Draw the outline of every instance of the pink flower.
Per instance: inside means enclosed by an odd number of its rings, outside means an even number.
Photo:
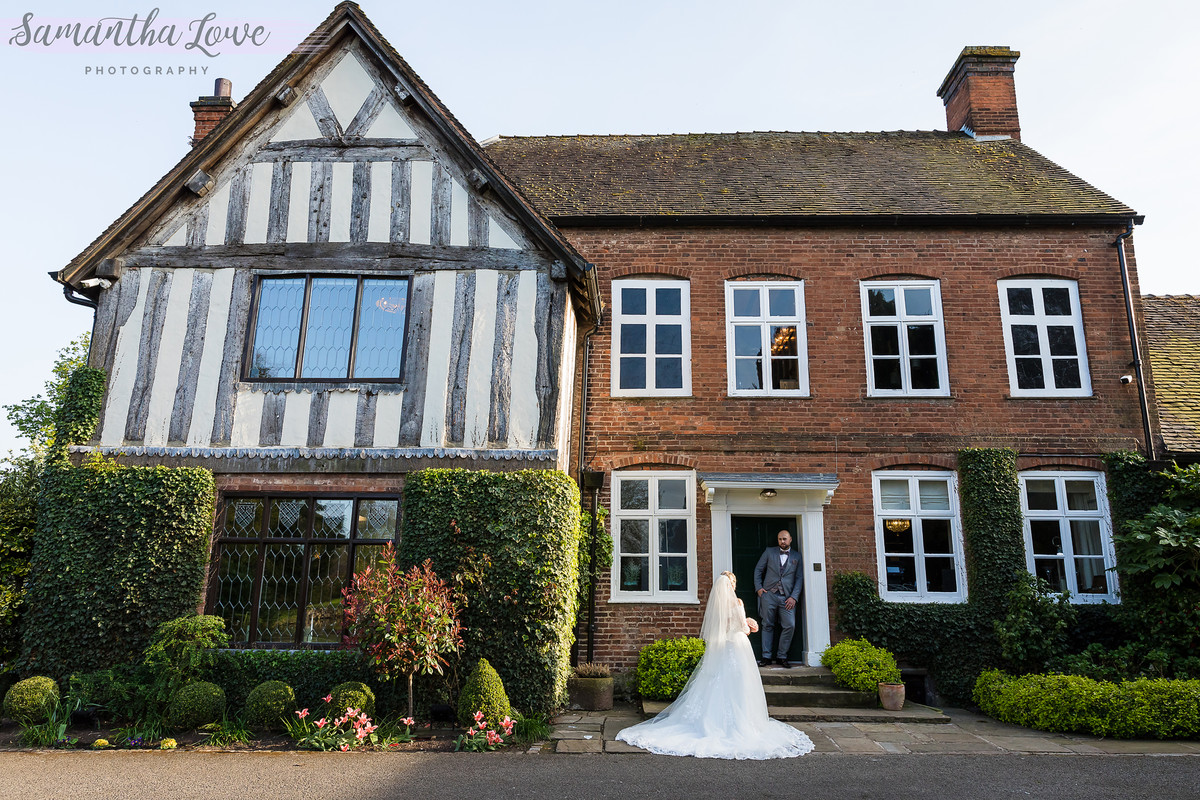
[[[342,744],[339,749],[343,752],[347,751],[351,748],[349,744]]]
[[[323,728],[327,723],[327,718],[322,718],[316,722],[316,727],[319,729]]]
[[[405,717],[400,721],[408,727],[413,726],[415,722],[413,718],[409,717]]]
[[[486,721],[479,721],[478,724],[478,729],[483,730],[487,728],[487,724]]]
[[[348,708],[345,715],[344,719],[349,719],[353,717],[358,715],[360,709],[354,708]]]
[[[488,745],[496,745],[502,743],[502,738],[493,731],[487,731],[487,736],[486,740]]]
[[[304,708],[304,709],[296,711],[297,716],[302,719],[306,718],[309,714],[309,708]]]
[[[476,711],[474,715],[474,720],[479,723],[484,717],[484,713],[481,711]]]
[[[367,737],[370,733],[364,728],[360,728],[356,733],[356,737],[360,742]]]
[[[328,695],[327,695],[323,698],[323,702],[328,703],[332,702],[332,695],[330,694]]]
[[[363,712],[358,715],[358,720],[364,723],[369,723],[370,719],[367,714]]]

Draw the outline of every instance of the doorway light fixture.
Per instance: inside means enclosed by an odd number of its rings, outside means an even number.
[[[777,493],[775,489],[771,488],[763,488],[760,492],[760,499],[770,499],[776,497]]]

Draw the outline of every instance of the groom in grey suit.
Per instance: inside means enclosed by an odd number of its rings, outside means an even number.
[[[777,536],[778,548],[768,548],[759,559],[754,572],[754,584],[758,597],[758,605],[761,622],[762,646],[762,656],[759,665],[766,666],[772,662],[772,652],[776,655],[774,662],[784,667],[790,667],[787,656],[795,629],[795,609],[802,589],[803,577],[799,555],[791,546],[791,534],[786,530],[780,530]],[[777,617],[779,630],[778,642],[774,639]]]

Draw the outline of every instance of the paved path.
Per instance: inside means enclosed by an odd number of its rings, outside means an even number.
[[[821,722],[792,724],[810,736],[818,754],[984,754],[1177,755],[1200,756],[1200,741],[1117,740],[1090,736],[1053,734],[998,722],[983,715],[956,709],[941,709],[951,720],[950,724]],[[636,707],[619,703],[612,711],[566,713],[555,718],[551,744],[555,753],[601,753],[643,754],[647,752],[615,740],[617,732],[643,719]]]

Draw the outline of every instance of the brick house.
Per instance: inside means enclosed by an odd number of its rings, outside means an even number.
[[[1138,400],[1143,377],[1132,370],[1130,308],[1138,308],[1132,245],[1122,238],[1139,218],[1134,211],[1048,161],[1021,142],[1012,72],[1019,54],[1004,48],[966,48],[940,87],[950,132],[787,133],[499,138],[486,152],[597,269],[606,311],[604,323],[588,341],[585,438],[574,443],[580,462],[607,473],[616,562],[600,604],[597,658],[628,667],[645,642],[697,631],[706,588],[721,569],[735,570],[747,608],[753,608],[752,566],[780,527],[792,531],[806,568],[801,627],[790,657],[814,664],[830,639],[828,576],[853,569],[877,576],[882,597],[897,602],[961,602],[968,592],[956,492],[956,451],[965,447],[1008,446],[1019,450],[1029,567],[1084,603],[1117,599],[1101,453],[1144,448],[1154,419]]]
[[[307,41],[236,105],[226,85],[195,103],[195,145],[180,163],[56,277],[70,300],[97,308],[90,363],[110,372],[100,428],[84,450],[123,454],[126,463],[205,465],[216,474],[219,496],[208,612],[224,615],[240,644],[319,647],[337,641],[339,593],[352,571],[398,534],[404,474],[431,465],[604,471],[616,554],[610,580],[599,588],[598,659],[626,668],[649,640],[698,631],[706,591],[717,571],[733,568],[749,593],[749,569],[780,527],[794,532],[807,577],[792,658],[814,664],[831,638],[828,575],[854,569],[878,576],[882,597],[893,602],[957,602],[969,593],[957,505],[956,452],[963,447],[1006,446],[1020,451],[1029,567],[1087,602],[1117,599],[1101,453],[1155,447],[1152,386],[1131,369],[1131,332],[1143,329],[1131,241],[1137,214],[1021,143],[1012,73],[1018,54],[1005,48],[966,48],[941,87],[950,132],[723,134],[472,139],[353,3],[341,3]]]
[[[1147,350],[1155,381],[1157,411],[1159,416],[1165,457],[1183,464],[1200,462],[1200,297],[1191,295],[1143,296],[1143,311],[1146,323]]]

